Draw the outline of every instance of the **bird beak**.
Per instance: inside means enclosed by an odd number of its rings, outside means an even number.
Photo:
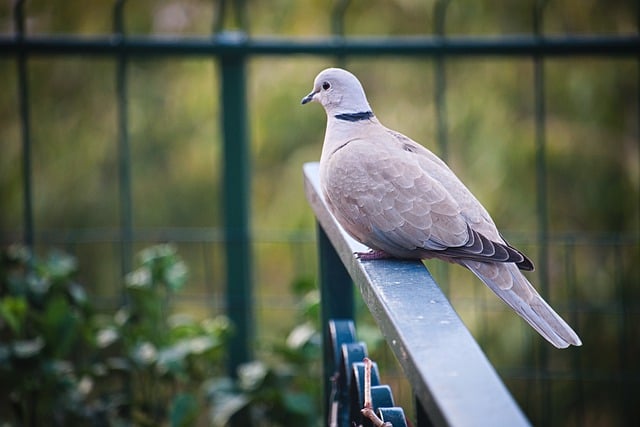
[[[318,92],[316,91],[312,91],[312,92],[302,99],[301,104],[303,105],[308,103],[309,102],[313,101],[314,97]]]

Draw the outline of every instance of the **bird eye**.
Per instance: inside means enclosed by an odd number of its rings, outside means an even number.
[[[324,82],[322,85],[322,89],[324,90],[328,90],[331,86],[329,82]]]

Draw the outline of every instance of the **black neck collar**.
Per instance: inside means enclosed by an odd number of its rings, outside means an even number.
[[[346,113],[335,115],[334,118],[341,120],[352,122],[371,119],[375,115],[370,111],[363,112],[351,113]]]

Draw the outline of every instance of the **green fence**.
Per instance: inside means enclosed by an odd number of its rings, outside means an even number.
[[[532,154],[535,188],[528,200],[535,200],[535,231],[511,231],[509,238],[535,252],[538,270],[537,285],[543,295],[561,298],[560,309],[586,338],[584,347],[561,359],[544,345],[530,344],[526,365],[496,366],[535,424],[594,425],[600,420],[627,425],[639,416],[633,396],[640,380],[637,364],[640,310],[638,262],[640,255],[639,149],[640,39],[637,35],[544,35],[543,17],[549,2],[532,2],[530,34],[493,36],[445,36],[448,1],[436,1],[433,6],[433,35],[404,37],[344,37],[350,2],[336,2],[329,13],[332,35],[315,38],[249,36],[246,31],[248,10],[244,2],[217,2],[211,36],[169,38],[128,33],[125,23],[130,2],[114,2],[112,33],[104,36],[76,34],[30,35],[25,1],[17,1],[12,12],[13,32],[0,36],[0,60],[15,67],[8,78],[15,82],[15,93],[5,95],[19,125],[17,155],[8,160],[18,165],[2,176],[8,181],[19,182],[20,201],[13,197],[1,203],[20,215],[4,222],[0,234],[3,244],[19,241],[38,249],[58,244],[77,254],[91,243],[105,246],[99,250],[118,260],[117,271],[95,273],[116,278],[131,270],[134,251],[148,242],[171,241],[186,245],[201,263],[202,294],[225,297],[213,310],[225,309],[237,328],[231,347],[230,370],[253,358],[256,312],[271,304],[287,311],[286,305],[275,298],[266,303],[256,296],[255,248],[277,244],[289,248],[278,251],[298,263],[300,271],[313,270],[313,229],[251,230],[251,217],[258,214],[252,209],[251,112],[248,90],[253,77],[249,69],[253,60],[266,60],[284,63],[318,58],[343,65],[362,59],[375,59],[383,68],[386,61],[421,61],[432,77],[436,144],[440,155],[446,159],[452,151],[450,113],[447,98],[450,89],[449,68],[454,61],[525,61],[531,65],[529,112],[533,118],[535,147]],[[219,164],[210,164],[220,188],[202,196],[214,200],[221,218],[208,225],[136,227],[135,171],[140,165],[136,162],[131,140],[132,123],[131,93],[138,90],[131,80],[139,81],[143,61],[212,61],[218,84],[217,117],[211,117],[221,133]],[[116,148],[117,190],[111,204],[117,206],[117,225],[58,229],[39,226],[34,200],[43,195],[34,179],[34,107],[41,101],[40,82],[32,70],[34,61],[50,59],[106,63],[113,69],[112,80],[103,82],[104,90],[115,103],[113,143]],[[558,231],[550,221],[550,195],[565,177],[557,173],[563,165],[554,163],[548,140],[549,97],[548,86],[549,62],[587,59],[625,63],[625,70],[636,70],[629,85],[619,89],[628,92],[629,105],[611,106],[611,111],[635,126],[632,141],[606,141],[613,151],[626,150],[625,160],[633,172],[630,185],[602,195],[602,203],[616,204],[621,196],[633,199],[622,204],[633,207],[623,215],[633,225],[616,227],[615,214],[611,228],[586,232]],[[594,283],[614,288],[601,302],[575,272],[593,251],[602,253],[601,277],[593,277]],[[490,329],[493,306],[481,298],[480,324]],[[455,287],[448,269],[441,268],[442,285],[446,290]],[[595,350],[615,353],[613,365],[592,355]],[[590,328],[610,336],[608,340],[589,339]],[[563,276],[563,291],[552,290],[550,280]],[[472,302],[463,298],[460,307],[464,312]],[[596,410],[589,409],[596,400],[606,402]],[[610,171],[612,182],[619,182],[615,170]],[[591,185],[583,181],[572,185]]]

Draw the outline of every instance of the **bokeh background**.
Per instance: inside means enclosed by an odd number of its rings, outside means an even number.
[[[257,357],[268,357],[271,346],[295,327],[300,301],[291,284],[316,280],[315,222],[302,190],[302,163],[319,159],[325,124],[324,112],[318,105],[299,106],[320,69],[340,64],[360,77],[375,113],[386,126],[397,129],[441,155],[484,204],[509,241],[547,267],[529,275],[532,283],[543,283],[549,301],[580,333],[584,347],[555,352],[465,270],[430,261],[427,265],[535,425],[627,425],[638,418],[640,311],[640,66],[638,57],[574,56],[543,58],[543,90],[536,92],[534,58],[463,56],[436,61],[433,57],[316,57],[307,55],[249,57],[246,82],[250,149],[250,216]],[[220,78],[216,58],[167,56],[149,58],[132,56],[128,60],[127,95],[131,163],[132,213],[136,251],[158,242],[172,242],[190,270],[188,287],[170,302],[171,311],[185,311],[197,318],[224,313],[225,280],[221,180]],[[78,258],[78,279],[99,311],[115,310],[121,302],[123,287],[119,211],[117,59],[106,56],[36,55],[27,57],[36,254],[58,247]],[[637,35],[640,12],[638,2],[601,0],[529,2],[449,1],[262,1],[230,2],[223,16],[214,1],[145,1],[124,3],[124,27],[127,35],[155,37],[210,37],[217,21],[226,29],[244,30],[252,37],[286,37],[296,40],[333,35],[391,37],[435,34],[506,37],[538,31],[545,35]],[[0,241],[4,246],[21,241],[24,231],[21,115],[16,56],[0,51]],[[34,0],[25,3],[26,35],[97,37],[113,32],[114,3]],[[377,344],[382,373],[406,405],[411,406],[411,395],[384,346]],[[16,32],[11,1],[0,4],[0,33],[11,38]],[[362,328],[369,341],[380,342],[373,329]],[[541,212],[540,185],[546,188],[547,204]],[[536,107],[541,93],[545,107],[542,121]],[[544,161],[540,163],[539,138],[545,139]],[[235,5],[243,11],[234,20]],[[362,325],[371,323],[362,312]]]

